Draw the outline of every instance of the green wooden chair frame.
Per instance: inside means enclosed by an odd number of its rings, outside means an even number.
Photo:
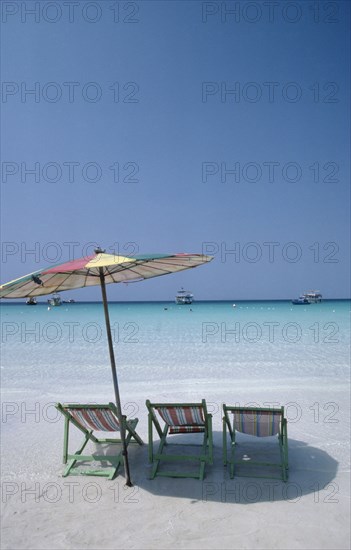
[[[287,427],[287,421],[284,415],[284,407],[278,408],[262,408],[248,407],[228,406],[224,404],[223,409],[224,414],[223,421],[223,458],[224,466],[230,463],[230,477],[233,478],[234,474],[246,477],[262,477],[266,478],[277,479],[277,476],[263,475],[250,475],[249,472],[236,474],[236,466],[240,464],[249,467],[262,466],[279,467],[281,471],[281,479],[287,482],[288,474],[288,450]],[[280,454],[280,463],[263,462],[259,462],[248,460],[236,460],[236,446],[237,448],[236,435],[236,431],[257,437],[268,437],[277,435],[278,439]],[[231,450],[228,454],[227,447],[227,429],[229,433],[231,445]],[[234,416],[230,420],[230,414]]]
[[[64,429],[64,439],[63,462],[66,466],[63,473],[63,477],[70,475],[85,475],[105,477],[111,480],[116,476],[118,469],[123,462],[122,449],[116,455],[86,454],[82,454],[88,442],[100,443],[121,444],[120,438],[97,438],[93,432],[98,431],[114,432],[119,431],[119,425],[116,406],[112,403],[106,404],[62,404],[58,403],[54,406],[64,415],[65,422]],[[143,442],[135,430],[138,423],[138,418],[128,420],[123,415],[123,422],[125,423],[126,445],[128,446],[132,438],[135,440],[131,443],[137,443],[143,446]],[[71,455],[68,450],[69,442],[70,423],[77,428],[84,434],[83,442],[76,452]],[[92,469],[77,469],[76,463],[80,461],[98,461],[111,463],[112,467],[108,468]]]
[[[204,479],[205,465],[213,463],[212,415],[208,413],[205,400],[199,403],[151,403],[147,399],[146,404],[149,412],[148,417],[148,425],[149,443],[148,447],[149,457],[149,462],[153,464],[151,479],[157,476]],[[195,433],[203,433],[203,438],[201,454],[164,454],[164,448],[167,444],[167,436],[171,434],[193,434]],[[159,471],[160,461],[199,462],[199,473],[186,471],[182,472],[169,470],[165,471]],[[160,438],[160,442],[156,453],[154,452],[153,433],[153,428],[155,428]],[[164,422],[164,426],[162,429],[156,414],[156,410]],[[195,444],[177,443],[177,446],[182,447]]]

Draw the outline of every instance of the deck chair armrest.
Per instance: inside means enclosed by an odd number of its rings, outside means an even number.
[[[282,418],[282,422],[281,431],[283,436],[287,436],[287,420],[286,418]]]
[[[227,431],[226,430],[227,427],[231,438],[233,437],[234,431],[233,426],[228,415],[228,410],[226,407],[226,405],[223,405],[224,416],[223,417],[223,431]]]
[[[118,420],[119,419],[117,407],[116,407],[115,403],[111,402],[109,402],[109,407],[112,411]],[[127,416],[123,414],[121,414],[122,421],[126,422],[127,420]]]
[[[150,429],[152,429],[152,425],[153,423],[155,427],[160,438],[162,437],[163,433],[163,431],[158,420],[156,416],[152,405],[148,399],[146,402],[147,409],[148,407],[150,425]]]

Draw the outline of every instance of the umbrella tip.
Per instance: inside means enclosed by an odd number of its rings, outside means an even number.
[[[94,251],[96,254],[105,253],[105,250],[100,247],[97,247]]]

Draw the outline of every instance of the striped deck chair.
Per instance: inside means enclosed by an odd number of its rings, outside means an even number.
[[[148,418],[149,434],[149,460],[153,465],[151,476],[151,480],[156,476],[196,478],[202,480],[204,477],[205,465],[213,463],[212,417],[212,415],[208,413],[205,400],[200,403],[152,403],[148,400],[145,402],[149,412]],[[167,442],[167,436],[175,434],[193,434],[198,433],[203,434],[203,438],[201,454],[181,454],[165,453],[164,448],[170,441]],[[159,471],[160,461],[199,462],[199,468],[198,472],[171,471]],[[153,430],[154,426],[160,438],[158,450],[154,454],[153,441]],[[163,428],[161,428],[158,415],[163,422]],[[178,447],[185,445],[177,443]]]
[[[259,408],[228,406],[224,404],[223,407],[224,414],[223,421],[223,457],[224,465],[230,464],[230,477],[233,478],[236,471],[236,465],[257,466],[268,466],[272,467],[276,466],[280,468],[282,481],[287,481],[288,473],[288,451],[287,428],[287,421],[284,416],[284,407],[278,408]],[[246,434],[256,437],[264,437],[277,436],[279,445],[280,457],[280,462],[259,462],[253,461],[246,455],[243,460],[236,459],[237,451],[236,432],[240,432]],[[227,430],[228,430],[231,442],[231,452],[229,457],[227,450]],[[274,477],[267,475],[253,475],[249,477]],[[250,473],[246,470],[247,473],[240,473],[244,476]]]
[[[118,444],[122,441],[117,438],[102,439],[96,437],[93,433],[94,431],[103,432],[116,432],[120,431],[120,425],[118,421],[116,407],[113,403],[105,404],[63,404],[57,403],[56,407],[64,416],[65,420],[64,433],[64,439],[63,462],[66,466],[63,473],[63,477],[70,475],[87,475],[107,477],[109,479],[113,479],[117,473],[118,468],[123,463],[122,448],[113,455],[104,455],[96,453],[83,455],[82,453],[89,441],[98,444]],[[84,439],[78,450],[73,454],[69,454],[68,450],[69,440],[69,428],[71,424],[78,428],[84,435]],[[133,443],[143,444],[143,442],[135,430],[139,419],[127,420],[125,416],[122,417],[125,423],[126,443],[127,445],[134,439]],[[77,466],[77,462],[85,462],[88,461],[110,463],[111,467],[102,467],[99,469],[81,469]]]

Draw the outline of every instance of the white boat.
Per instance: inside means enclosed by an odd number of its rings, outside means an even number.
[[[54,293],[52,297],[53,298],[48,299],[47,301],[50,306],[60,306],[62,305],[62,301],[60,295],[56,293]]]
[[[192,304],[193,300],[193,294],[188,291],[187,291],[182,288],[182,289],[178,291],[177,295],[175,297],[175,302],[178,304]]]
[[[304,297],[306,298],[309,303],[318,303],[322,301],[322,295],[319,290],[312,290],[304,293]]]
[[[27,305],[37,305],[37,301],[35,297],[29,297],[26,302]]]
[[[298,299],[292,300],[292,303],[296,305],[308,305],[314,303],[318,303],[322,301],[322,295],[319,291],[315,290],[311,291],[308,291],[301,295]]]

